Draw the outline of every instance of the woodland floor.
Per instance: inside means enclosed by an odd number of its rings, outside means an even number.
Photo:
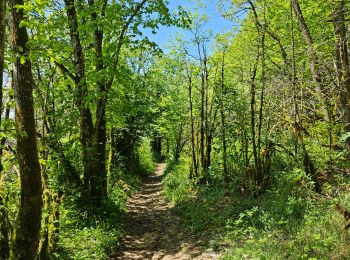
[[[218,255],[210,249],[206,249],[206,243],[205,238],[199,238],[189,233],[183,228],[179,218],[165,200],[162,194],[162,180],[165,164],[158,164],[154,175],[150,176],[145,179],[141,191],[128,201],[127,205],[128,215],[126,222],[126,233],[122,240],[121,249],[118,255],[110,259],[196,259],[218,259]]]

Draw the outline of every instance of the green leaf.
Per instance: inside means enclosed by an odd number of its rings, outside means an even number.
[[[26,63],[26,58],[23,56],[21,56],[20,59],[20,64],[22,64],[22,65]]]
[[[25,20],[21,20],[19,24],[19,28],[25,27],[30,28],[30,23],[29,22]]]

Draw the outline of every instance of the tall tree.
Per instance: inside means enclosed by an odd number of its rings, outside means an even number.
[[[19,166],[21,190],[21,199],[15,226],[13,241],[11,248],[11,259],[35,259],[38,250],[42,208],[42,190],[41,171],[38,156],[35,121],[34,116],[33,95],[32,93],[34,84],[31,63],[29,56],[30,52],[28,45],[28,36],[26,27],[24,26],[26,19],[24,12],[24,0],[10,0],[10,38],[12,50],[14,54],[13,81],[15,96],[17,135],[17,155]]]
[[[318,98],[322,107],[323,116],[326,121],[330,121],[329,108],[325,89],[324,78],[320,69],[319,58],[314,45],[314,41],[312,37],[308,26],[306,22],[298,0],[291,0],[291,5],[292,5],[299,23],[300,29],[305,41],[308,46],[310,59],[310,67],[312,75],[313,80],[315,84],[315,90],[318,96]]]
[[[2,181],[1,174],[3,169],[2,162],[2,158],[3,152],[2,143],[0,143],[0,258],[4,259],[8,258],[9,252],[9,238],[8,234],[9,230],[7,220],[7,213],[5,209],[3,200],[2,191],[3,187],[2,186]],[[3,89],[2,91],[3,83],[4,62],[5,50],[5,46],[6,36],[5,32],[6,18],[6,9],[7,1],[3,0],[0,4],[0,128],[1,126],[1,118],[3,110]]]
[[[190,71],[188,67],[187,67],[188,87],[188,93],[189,99],[188,97],[189,103],[190,114],[191,128],[191,141],[192,161],[192,165],[194,173],[194,177],[198,177],[198,167],[195,149],[195,129],[194,124],[193,105],[193,93],[192,95],[193,88],[192,75],[192,71]]]
[[[333,17],[334,29],[336,37],[336,54],[337,70],[339,85],[339,94],[341,109],[341,114],[344,127],[345,131],[350,132],[350,71],[349,56],[347,40],[347,35],[345,23],[345,0],[336,1],[336,5],[335,9],[333,13]]]
[[[90,179],[94,174],[94,170],[93,163],[94,159],[93,154],[93,131],[92,114],[86,103],[87,87],[85,76],[85,59],[78,26],[78,18],[74,0],[65,0],[66,9],[71,40],[71,44],[73,49],[74,65],[75,77],[71,72],[70,74],[75,84],[78,93],[77,104],[80,114],[80,139],[82,147],[84,174],[84,183],[85,191],[90,191]]]
[[[227,156],[227,150],[226,129],[226,118],[224,104],[225,96],[226,92],[225,79],[225,59],[226,47],[224,47],[223,54],[222,53],[221,74],[221,82],[220,103],[220,108],[221,122],[222,146],[223,152],[222,150],[223,169],[224,183],[227,184],[228,182],[228,177]]]
[[[7,0],[3,0],[0,4],[0,127],[1,125],[1,117],[3,109],[3,88],[2,90],[3,84],[3,78],[4,66],[5,46],[6,36],[5,32],[6,18],[6,6]],[[2,147],[0,147],[0,174],[2,170],[2,165],[1,161],[2,155]]]
[[[119,65],[122,48],[126,42],[129,42],[127,35],[130,28],[138,33],[138,25],[142,23],[142,12],[164,12],[156,20],[163,24],[176,23],[169,16],[168,11],[165,7],[163,1],[153,1],[143,0],[121,8],[128,8],[128,10],[120,21],[119,30],[112,43],[113,49],[112,54],[108,56],[108,62],[104,62],[106,58],[103,54],[105,49],[112,49],[105,47],[109,45],[104,43],[104,38],[108,34],[103,31],[107,29],[104,24],[99,22],[105,16],[109,3],[105,1],[100,2],[89,0],[87,7],[84,3],[71,0],[65,0],[69,28],[72,48],[74,53],[74,73],[71,73],[63,64],[57,63],[63,71],[71,77],[75,84],[78,91],[77,104],[80,111],[80,131],[83,154],[84,176],[84,185],[90,196],[98,201],[106,197],[107,193],[106,142],[107,144],[106,127],[106,110],[109,92],[115,80],[115,75]],[[85,22],[80,25],[77,11],[89,11],[93,25],[92,46],[94,46],[95,70],[97,77],[94,81],[97,95],[95,117],[91,116],[94,115],[88,102],[90,92],[87,85],[85,72],[88,68],[85,59],[86,52],[84,50],[80,33],[81,27],[86,26]],[[157,27],[151,17],[147,26]],[[111,8],[115,7],[113,2]]]

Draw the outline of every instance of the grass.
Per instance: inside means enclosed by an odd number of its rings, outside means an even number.
[[[109,200],[104,202],[98,209],[94,209],[93,214],[87,210],[80,209],[79,211],[74,203],[68,203],[61,205],[60,233],[58,248],[53,255],[54,259],[107,259],[118,250],[123,232],[123,224],[125,216],[125,205],[128,197],[138,190],[141,180],[135,175],[121,175],[118,180],[110,189]]]
[[[219,181],[208,186],[195,185],[188,179],[188,164],[186,160],[173,167],[164,180],[164,188],[166,196],[180,216],[186,227],[195,233],[211,238],[208,245],[215,249],[223,252],[222,259],[348,259],[350,252],[348,245],[350,241],[350,236],[348,231],[344,229],[344,218],[333,206],[336,202],[341,201],[343,205],[349,205],[350,198],[345,191],[333,189],[332,194],[339,194],[332,198],[327,195],[318,195],[311,190],[312,184],[303,171],[298,169],[277,172],[273,173],[273,184],[267,192],[258,198],[251,197],[240,193],[236,186],[224,187]],[[344,184],[333,187],[347,186]]]

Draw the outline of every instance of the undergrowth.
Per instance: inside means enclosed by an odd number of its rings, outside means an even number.
[[[108,257],[117,251],[123,231],[123,220],[125,217],[125,205],[127,200],[138,188],[140,184],[140,179],[135,175],[124,175],[119,177],[109,192],[109,199],[97,208],[90,210],[87,208],[77,210],[76,202],[67,202],[61,206],[60,215],[61,213],[60,224],[60,237],[58,245],[58,249],[54,254],[54,259],[108,259]]]
[[[93,206],[86,205],[82,206],[78,204],[82,201],[86,204],[85,199],[80,197],[79,193],[64,199],[64,203],[60,207],[60,229],[58,247],[53,256],[54,259],[106,259],[117,252],[123,232],[123,223],[126,217],[125,210],[127,199],[135,193],[139,188],[141,184],[141,178],[154,172],[155,164],[152,159],[152,153],[149,147],[149,141],[144,138],[137,152],[137,160],[135,163],[135,172],[126,172],[121,163],[111,171],[108,176],[108,200],[104,201],[103,205]]]
[[[179,214],[186,227],[196,233],[210,238],[208,245],[215,250],[223,251],[221,259],[347,259],[350,255],[350,249],[348,245],[350,241],[350,236],[348,231],[344,229],[344,218],[333,206],[340,201],[342,205],[349,206],[350,198],[346,191],[338,190],[327,191],[326,194],[320,195],[312,191],[312,183],[302,170],[294,168],[273,172],[273,183],[267,192],[258,197],[250,196],[241,192],[234,181],[229,186],[225,186],[220,182],[212,182],[207,185],[195,185],[189,180],[188,161],[184,160],[179,164],[172,166],[164,180],[165,195]],[[337,187],[347,185],[343,183]],[[326,189],[330,187],[325,184]],[[332,193],[332,197],[328,195]]]

